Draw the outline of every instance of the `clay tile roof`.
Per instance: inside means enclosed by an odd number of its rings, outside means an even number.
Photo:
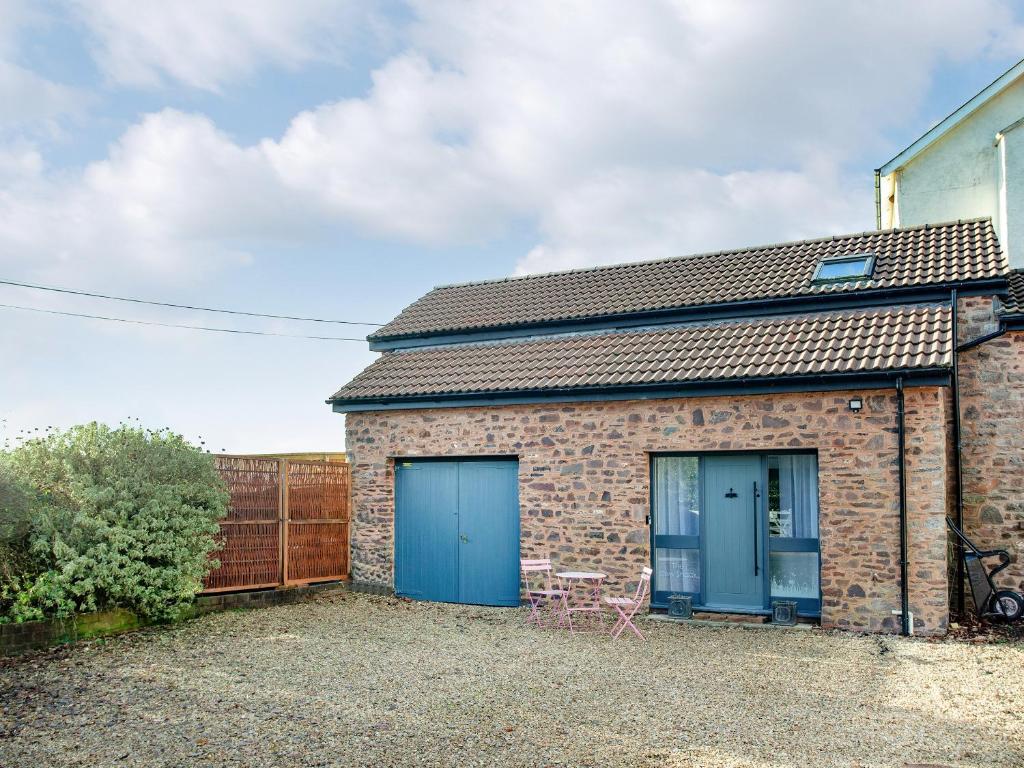
[[[697,383],[768,377],[858,373],[948,367],[951,359],[951,325],[948,305],[913,305],[905,306],[661,327],[634,331],[560,335],[521,340],[427,347],[385,353],[331,398],[337,401],[378,400],[392,398],[575,389],[599,387]]]
[[[434,288],[369,337],[373,340],[396,339],[408,336],[500,328],[734,302],[843,293],[869,289],[923,286],[1006,276],[1008,267],[989,219],[980,219],[893,230],[877,231],[699,255]],[[816,267],[823,258],[863,253],[875,254],[875,264],[870,279],[838,283],[813,283]]]
[[[1024,314],[1024,270],[1015,270],[1008,275],[1008,283],[1009,291],[1007,299],[1003,303],[1001,312],[1004,316],[1013,315],[1020,315]]]

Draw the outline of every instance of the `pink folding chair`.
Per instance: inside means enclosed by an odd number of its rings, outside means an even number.
[[[636,592],[633,597],[604,597],[604,602],[617,612],[618,617],[611,631],[611,637],[616,640],[627,626],[641,639],[645,640],[644,636],[633,622],[633,618],[640,609],[648,596],[650,580],[652,573],[652,569],[644,566]]]
[[[521,559],[521,568],[524,587],[530,606],[530,612],[527,617],[526,624],[541,628],[560,624],[564,620],[568,620],[567,601],[567,590],[553,586],[552,577],[552,565],[550,559]]]

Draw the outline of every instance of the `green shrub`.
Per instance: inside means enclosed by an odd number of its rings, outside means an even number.
[[[16,621],[116,607],[127,608],[149,619],[171,619],[194,597],[209,569],[218,564],[209,557],[216,547],[217,522],[226,513],[228,496],[211,457],[171,432],[146,430],[124,425],[116,429],[93,423],[31,440],[3,456],[9,502],[0,497],[0,533],[8,529],[10,573],[0,577],[0,611]]]
[[[24,585],[32,570],[32,559],[29,553],[33,494],[30,488],[20,482],[6,465],[0,463],[0,611],[7,602],[13,601]]]

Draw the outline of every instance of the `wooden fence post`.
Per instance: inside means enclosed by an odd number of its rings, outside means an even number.
[[[285,586],[288,582],[288,535],[289,521],[288,498],[288,474],[289,462],[285,459],[279,459],[280,466],[279,473],[280,480],[281,536],[281,561],[282,565],[281,582]]]
[[[351,527],[352,523],[353,493],[352,466],[346,461],[347,495],[345,515],[346,522],[345,526],[344,573],[343,577],[347,579],[351,579],[351,540],[352,536]]]

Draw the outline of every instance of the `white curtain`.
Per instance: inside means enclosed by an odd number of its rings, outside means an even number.
[[[812,455],[778,455],[777,458],[779,470],[779,498],[781,532],[782,536],[802,538],[818,538],[818,491],[816,457]]]
[[[660,457],[655,460],[655,535],[682,535],[699,536],[698,461],[697,457]]]
[[[660,457],[655,460],[654,482],[655,510],[655,535],[672,535],[699,536],[698,457]],[[659,548],[655,554],[657,589],[671,592],[700,592],[699,549],[690,550]]]

